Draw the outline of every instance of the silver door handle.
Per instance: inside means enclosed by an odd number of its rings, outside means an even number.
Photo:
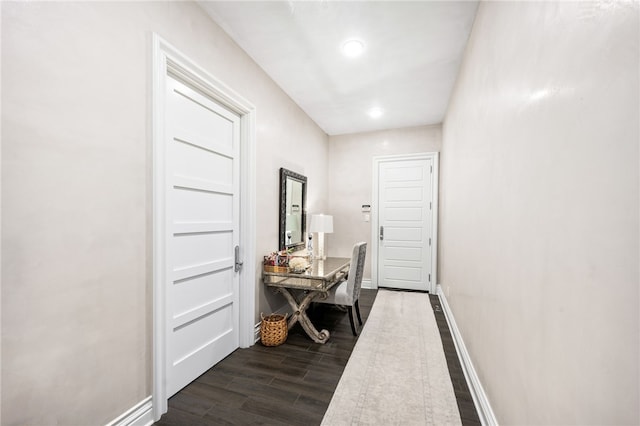
[[[384,240],[384,227],[382,226],[380,226],[380,232],[379,237],[381,241]]]
[[[240,250],[239,246],[235,246],[235,252],[234,271],[236,272],[240,271],[243,265],[243,263],[244,262],[240,261]]]

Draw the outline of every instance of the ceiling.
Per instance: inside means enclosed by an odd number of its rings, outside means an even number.
[[[201,6],[327,134],[334,135],[442,123],[478,6],[477,1],[335,1],[317,0],[313,1],[199,1]],[[361,40],[366,47],[359,57],[345,57],[340,50],[344,41],[353,38]],[[380,108],[384,112],[379,118],[371,118],[367,112],[374,107]]]

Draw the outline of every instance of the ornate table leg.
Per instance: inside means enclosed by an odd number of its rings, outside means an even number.
[[[297,322],[299,322],[305,331],[314,342],[323,344],[328,340],[330,335],[329,331],[324,329],[319,332],[311,322],[306,313],[308,306],[311,302],[318,294],[318,292],[309,292],[302,300],[299,305],[292,293],[286,288],[277,288],[286,299],[290,305],[293,311],[288,323],[288,330]]]

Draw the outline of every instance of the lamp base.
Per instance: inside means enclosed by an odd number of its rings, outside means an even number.
[[[326,260],[326,257],[324,247],[324,232],[318,232],[318,250],[316,258],[318,260]]]

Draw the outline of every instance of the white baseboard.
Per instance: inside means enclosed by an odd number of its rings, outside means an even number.
[[[149,396],[106,425],[109,426],[148,426],[154,424],[152,405],[152,396]]]
[[[497,420],[484,390],[478,377],[459,330],[457,326],[452,312],[449,306],[443,290],[439,283],[437,286],[437,292],[451,333],[465,377],[470,388],[470,392],[479,415],[482,425],[494,426],[498,424]]]
[[[362,281],[361,288],[370,289],[375,289],[375,287],[374,287],[371,279],[363,279]]]

